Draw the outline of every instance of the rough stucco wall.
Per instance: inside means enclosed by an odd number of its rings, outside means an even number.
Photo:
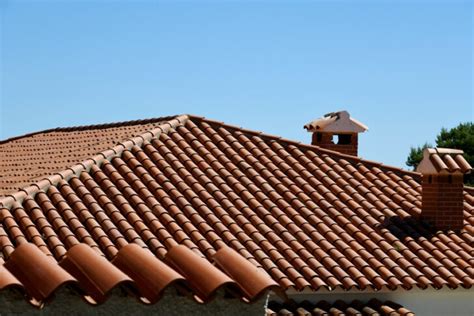
[[[190,298],[168,293],[163,296],[158,303],[151,305],[145,305],[133,297],[127,296],[117,290],[104,304],[96,306],[92,306],[83,301],[79,295],[72,293],[67,290],[61,290],[52,301],[41,309],[36,308],[29,304],[21,297],[17,294],[6,291],[0,292],[0,316],[11,315],[30,315],[61,316],[65,315],[69,316],[78,315],[111,315],[115,316],[124,315],[163,315],[170,316],[187,315],[206,316],[223,315],[227,316],[248,315],[253,315],[264,316],[266,300],[266,297],[252,304],[248,304],[238,299],[218,297],[209,303],[205,304],[199,304]]]
[[[356,299],[366,302],[373,298],[377,298],[381,301],[385,301],[390,300],[406,307],[416,314],[416,316],[474,316],[474,289],[465,289],[459,288],[454,290],[448,289],[437,290],[431,289],[420,290],[420,289],[390,291],[388,292],[338,292],[330,293],[326,292],[310,293],[299,293],[289,294],[290,298],[298,302],[305,300],[313,302],[324,300],[332,303],[339,299],[349,302]],[[269,300],[279,301],[278,297],[270,296]]]
[[[21,294],[14,290],[5,290],[0,293],[0,316],[7,315],[17,315],[25,314],[25,310],[30,306],[24,303],[19,308],[17,302],[25,301]],[[17,311],[19,313],[13,313],[13,311]]]

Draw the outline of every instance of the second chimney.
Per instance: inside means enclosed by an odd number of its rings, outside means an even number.
[[[423,158],[417,168],[418,172],[422,173],[422,210],[421,217],[434,225],[436,229],[443,230],[460,230],[463,226],[464,213],[463,200],[463,176],[473,169],[464,158],[462,150],[439,148],[426,148],[423,153]]]
[[[346,154],[356,156],[358,155],[358,133],[364,132],[368,130],[367,126],[350,117],[349,113],[346,111],[339,111],[326,114],[321,118],[315,120],[305,125],[304,127],[308,132],[312,132],[312,145],[316,145],[328,149],[340,152]]]

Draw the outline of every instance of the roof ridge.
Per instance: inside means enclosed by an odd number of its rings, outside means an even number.
[[[31,184],[7,195],[0,197],[0,208],[10,208],[16,202],[20,203],[28,196],[33,196],[40,191],[44,191],[50,187],[55,185],[62,180],[66,180],[78,175],[84,171],[88,171],[94,165],[100,166],[105,160],[109,160],[120,155],[123,151],[131,148],[136,145],[140,146],[142,144],[148,142],[152,139],[158,137],[163,133],[167,133],[178,126],[183,124],[189,119],[189,115],[178,115],[173,117],[156,128],[145,132],[137,136],[123,140],[113,147],[102,151],[93,156],[65,169],[48,176],[45,176]]]
[[[224,122],[206,118],[206,117],[188,114],[165,116],[155,118],[124,121],[100,124],[83,125],[68,127],[58,127],[30,133],[5,139],[0,141],[0,145],[12,141],[44,133],[77,131],[92,129],[98,129],[118,127],[128,125],[133,125],[144,124],[162,121],[168,121],[186,116],[189,119],[200,122],[204,121],[211,124],[218,125],[228,128],[241,131],[248,134],[257,135],[264,138],[279,141],[288,145],[295,145],[305,149],[312,149],[324,154],[328,154],[356,162],[359,162],[380,168],[383,170],[390,171],[400,174],[407,175],[417,178],[421,177],[421,173],[413,171],[405,170],[401,168],[384,164],[380,162],[373,161],[350,155],[345,154],[332,150],[320,147],[315,145],[307,144],[282,137],[265,133],[260,131],[248,129],[230,124]]]
[[[419,180],[422,174],[414,171],[405,170],[401,168],[383,164],[383,163],[346,154],[311,144],[307,144],[282,137],[265,133],[260,131],[247,129],[220,121],[214,120],[199,116],[192,115],[188,115],[189,119],[195,122],[203,122],[203,121],[212,125],[219,125],[229,129],[236,130],[252,135],[261,137],[265,139],[278,141],[286,145],[293,145],[306,150],[310,149],[322,154],[326,154],[346,159],[350,161],[362,163],[373,167],[377,167],[385,171],[390,171],[400,175],[407,175]]]
[[[133,125],[145,124],[163,121],[168,121],[184,115],[173,115],[171,116],[165,116],[145,119],[141,119],[125,121],[97,124],[81,125],[66,127],[61,127],[51,128],[43,130],[32,132],[21,135],[15,136],[1,140],[0,139],[0,144],[3,144],[20,139],[37,135],[39,134],[55,132],[69,132],[86,130],[101,129]]]

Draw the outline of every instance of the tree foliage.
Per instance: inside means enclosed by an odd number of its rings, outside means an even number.
[[[410,148],[410,152],[408,156],[406,161],[406,165],[413,168],[413,170],[415,170],[418,164],[419,164],[423,157],[423,151],[424,149],[433,147],[432,145],[426,142],[423,146],[413,147]]]
[[[460,149],[464,151],[464,158],[468,161],[471,166],[474,166],[474,122],[468,122],[466,123],[462,123],[451,129],[442,128],[436,139],[436,147]],[[427,143],[426,142],[423,146],[413,147],[410,148],[410,152],[407,158],[406,164],[415,170],[417,166],[423,157],[423,150],[428,147],[434,147]],[[474,184],[474,175],[470,174],[465,177],[466,183],[470,184]]]

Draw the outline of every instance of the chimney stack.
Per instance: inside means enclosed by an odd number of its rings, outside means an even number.
[[[418,172],[422,173],[422,211],[421,216],[435,226],[436,229],[443,230],[458,230],[462,229],[464,216],[463,215],[463,176],[473,169],[464,158],[462,150],[439,148],[426,148],[423,153],[423,158],[417,168]]]
[[[352,118],[347,111],[340,111],[326,114],[321,118],[315,120],[305,125],[304,127],[308,132],[312,132],[312,145],[318,146],[345,154],[357,156],[358,154],[358,133],[364,132],[368,130],[368,127]]]

